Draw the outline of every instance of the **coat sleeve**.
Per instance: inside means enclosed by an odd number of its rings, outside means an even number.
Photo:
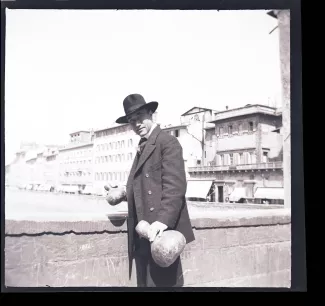
[[[184,201],[187,186],[182,147],[176,138],[168,142],[162,149],[162,189],[161,208],[158,213],[157,221],[165,224],[170,228],[174,228],[179,217]]]

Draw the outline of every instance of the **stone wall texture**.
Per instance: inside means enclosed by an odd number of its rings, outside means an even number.
[[[136,287],[135,274],[129,280],[128,272],[126,225],[123,221],[45,222],[6,220],[5,249],[5,286],[14,287],[52,287],[119,286]],[[258,216],[248,215],[233,215],[210,219],[192,219],[196,240],[187,246],[182,254],[182,267],[185,287],[290,287],[291,271],[291,225],[290,214],[283,209],[272,209],[262,212]]]

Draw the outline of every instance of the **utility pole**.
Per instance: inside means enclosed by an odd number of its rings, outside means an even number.
[[[204,136],[204,130],[205,116],[205,112],[203,113],[202,122],[202,139],[201,143],[202,147],[202,166],[205,166],[205,147],[204,143],[205,144],[204,138],[205,134]]]

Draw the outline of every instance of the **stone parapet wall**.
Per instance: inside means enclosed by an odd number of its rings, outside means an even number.
[[[128,279],[128,270],[126,224],[125,220],[117,221],[58,221],[6,220],[5,247],[5,286],[28,287],[49,286],[53,287],[104,286],[136,286],[135,275]],[[258,210],[223,212],[219,217],[191,219],[196,240],[187,246],[182,254],[182,263],[184,286],[263,287],[290,287],[291,263],[291,222],[290,213],[284,209],[272,209],[268,210]]]

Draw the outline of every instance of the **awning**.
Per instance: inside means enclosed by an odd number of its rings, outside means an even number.
[[[235,188],[232,192],[229,197],[229,200],[232,201],[236,202],[240,200],[241,198],[245,198],[246,196],[246,192],[245,188]]]
[[[202,198],[206,199],[208,193],[211,187],[213,180],[191,180],[187,181],[187,186],[186,197],[189,198]]]
[[[284,188],[272,187],[268,187],[264,188],[259,187],[256,191],[254,196],[255,198],[264,199],[279,199],[284,200]]]

